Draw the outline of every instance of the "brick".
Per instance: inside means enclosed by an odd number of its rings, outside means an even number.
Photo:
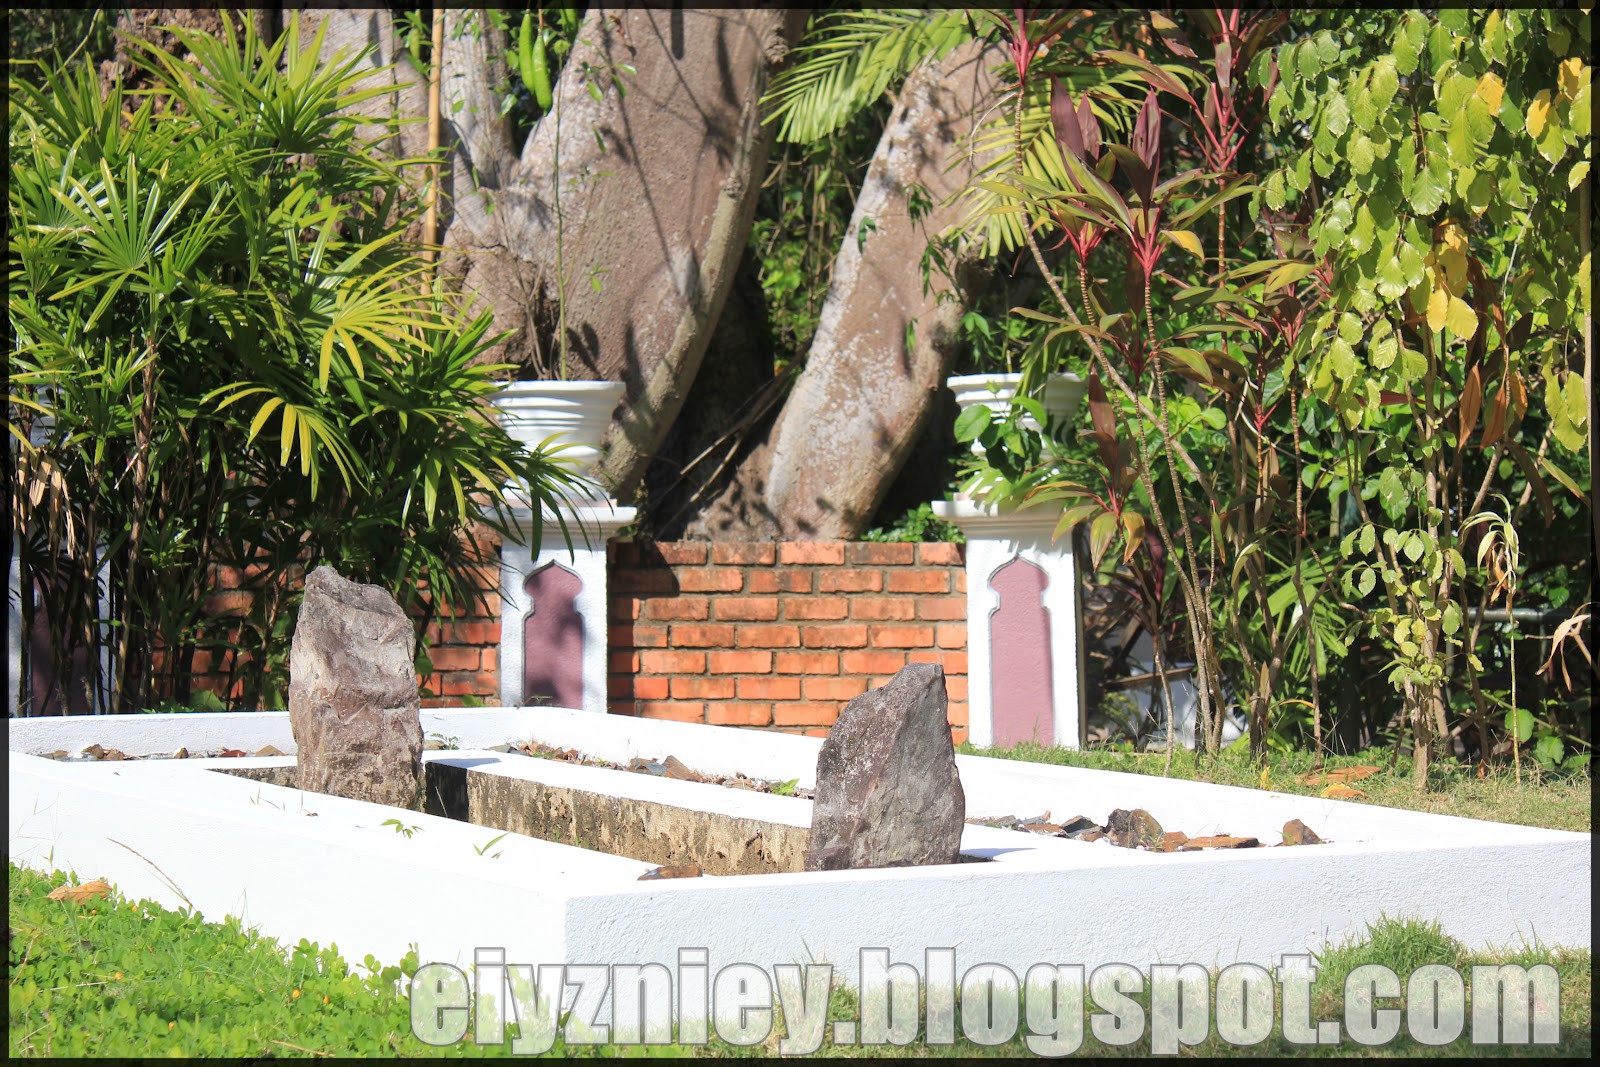
[[[798,699],[800,695],[800,679],[793,677],[743,677],[738,679],[737,695],[742,700],[779,700],[788,701]]]
[[[626,595],[614,595],[609,597],[608,610],[608,620],[613,621],[634,621],[640,617],[643,602],[639,597]]]
[[[938,626],[938,646],[943,649],[966,649],[968,641],[967,628],[965,624],[944,623]]]
[[[796,702],[776,705],[774,709],[774,724],[780,726],[830,726],[837,720],[840,710],[836,703],[816,703]]]
[[[834,652],[778,652],[776,662],[776,672],[784,674],[833,675],[839,673],[839,654]]]
[[[437,676],[440,684],[429,686],[442,696],[481,695],[494,692],[494,682],[486,684],[476,673],[454,673]]]
[[[808,594],[813,592],[814,586],[813,573],[808,569],[795,569],[777,573],[779,591],[794,594]]]
[[[655,550],[661,560],[670,565],[679,565],[698,566],[706,563],[709,545],[705,542],[661,542],[655,544]]]
[[[967,592],[967,576],[964,568],[953,572],[953,583],[956,592],[961,593]]]
[[[963,728],[952,729],[952,741],[954,745],[959,745],[965,743],[968,737],[968,731]]]
[[[647,612],[651,619],[657,621],[700,621],[708,618],[709,608],[708,598],[703,596],[680,596],[667,598],[654,598],[648,601]]]
[[[711,556],[712,563],[718,565],[759,565],[770,566],[776,562],[777,554],[776,542],[744,542],[742,543],[717,543],[712,545]]]
[[[946,565],[959,566],[964,564],[964,545],[950,543],[922,543],[917,546],[918,562],[925,565]]]
[[[906,655],[907,662],[934,662],[942,665],[947,676],[954,674],[964,675],[968,673],[968,660],[966,651],[945,651],[920,649],[911,651]]]
[[[872,675],[876,674],[891,675],[906,664],[907,658],[904,653],[877,651],[845,652],[841,658],[841,669],[848,674]]]
[[[919,569],[892,572],[887,575],[887,591],[893,593],[917,593],[928,594],[948,592],[950,587],[949,573],[941,570]]]
[[[778,545],[778,554],[779,562],[785,564],[808,564],[841,565],[845,562],[845,544],[840,542],[783,542]]]
[[[480,658],[480,669],[483,671],[498,671],[499,666],[498,661],[498,648],[493,647],[481,649]]]
[[[883,589],[883,573],[877,570],[841,569],[821,572],[818,576],[817,590],[822,593],[839,592],[876,592]]]
[[[925,596],[916,601],[917,618],[928,621],[942,621],[965,620],[967,607],[964,597],[944,596]]]
[[[638,716],[638,710],[636,702],[629,700],[614,700],[607,703],[608,713],[615,715]]]
[[[729,568],[710,568],[684,571],[678,575],[680,589],[685,592],[739,592],[743,585],[743,576],[740,570]]]
[[[708,647],[727,648],[734,644],[735,627],[730,624],[678,624],[671,627],[671,642],[673,647]]]
[[[874,596],[858,596],[851,599],[850,605],[851,617],[860,620],[883,621],[900,621],[909,620],[914,617],[916,606],[913,600],[905,598]]]
[[[901,626],[881,625],[872,628],[871,641],[874,648],[924,648],[934,646],[935,627],[926,625],[913,625]]]
[[[815,701],[847,701],[866,691],[867,687],[865,679],[858,677],[808,677],[803,680],[803,693],[806,700]]]
[[[635,542],[612,542],[607,544],[607,558],[608,566],[614,568],[618,567],[637,566],[640,561],[640,544]]]
[[[620,699],[656,700],[665,699],[669,694],[669,679],[662,677],[612,674],[608,678],[607,692],[609,697]]]
[[[793,597],[787,600],[784,605],[785,617],[790,620],[836,620],[845,618],[849,609],[849,602],[843,596],[814,596],[812,597]]]
[[[864,647],[867,642],[867,627],[863,624],[814,624],[803,627],[801,635],[805,647],[823,647],[856,648]]]
[[[616,647],[663,648],[667,646],[668,627],[634,622],[616,624],[609,627],[608,643]]]
[[[772,723],[772,705],[764,703],[719,702],[710,705],[707,720],[710,724],[748,726],[766,726]]]
[[[436,647],[429,652],[435,672],[454,671],[474,671],[480,668],[480,650],[476,648],[448,647]]]
[[[705,722],[705,705],[697,702],[655,701],[638,701],[636,705],[638,714],[643,717],[688,722]]]
[[[968,702],[952,700],[947,705],[947,720],[951,725],[965,727],[969,725],[969,717]]]
[[[774,653],[766,651],[720,651],[708,653],[708,667],[711,672],[717,674],[765,674],[772,670]]]
[[[679,581],[671,570],[664,568],[636,569],[618,569],[613,571],[609,577],[609,583],[612,589],[620,593],[646,593],[658,595],[673,595],[679,592]]]
[[[968,678],[964,675],[947,675],[945,681],[947,693],[947,698],[951,701],[959,701],[964,702],[968,700]]]
[[[826,738],[832,731],[826,728],[808,728],[803,731],[804,736]]]
[[[909,565],[914,562],[916,545],[908,543],[884,543],[858,542],[847,545],[847,561],[852,565],[875,566],[887,566]]]
[[[676,700],[710,699],[721,700],[733,697],[735,693],[735,680],[727,677],[686,676],[673,677],[670,681],[670,696]]]
[[[778,618],[779,603],[776,597],[720,597],[715,600],[713,607],[715,616],[718,620],[741,621],[772,621]]]
[[[779,573],[769,570],[746,570],[744,580],[744,591],[753,594],[768,594],[780,592]]]
[[[640,653],[629,648],[611,648],[608,653],[608,670],[613,673],[630,673],[637,672],[640,668]]]
[[[738,627],[737,648],[787,648],[798,647],[800,643],[800,634],[797,627],[790,625],[746,625]]]
[[[702,652],[651,650],[639,652],[639,670],[652,674],[704,673],[706,665],[706,654]]]

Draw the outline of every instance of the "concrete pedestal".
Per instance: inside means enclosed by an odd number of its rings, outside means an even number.
[[[500,589],[501,596],[500,701],[505,707],[557,702],[597,713],[606,712],[607,658],[607,542],[621,527],[633,522],[637,510],[602,500],[581,505],[567,519],[573,542],[570,552],[552,515],[545,514],[543,544],[536,557],[527,546],[507,542],[502,546]],[[524,507],[513,516],[525,532],[533,514]],[[581,692],[581,701],[568,696]]]
[[[960,527],[967,537],[966,556],[968,638],[969,738],[975,746],[1012,745],[1027,739],[1077,749],[1085,734],[1081,676],[1078,576],[1070,538],[1051,540],[1058,514],[1048,509],[1002,510],[960,498],[932,504],[936,515]]]

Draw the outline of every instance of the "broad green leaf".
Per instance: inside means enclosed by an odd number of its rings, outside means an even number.
[[[1533,715],[1527,709],[1514,709],[1507,712],[1505,716],[1505,727],[1508,733],[1512,734],[1518,743],[1525,742],[1532,738],[1535,722]]]

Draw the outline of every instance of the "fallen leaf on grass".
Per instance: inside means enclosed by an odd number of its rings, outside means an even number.
[[[1380,767],[1365,765],[1335,769],[1324,772],[1309,772],[1298,777],[1304,785],[1313,786],[1328,784],[1346,784],[1380,772]]]
[[[1335,784],[1329,786],[1321,792],[1321,797],[1335,799],[1352,799],[1365,798],[1366,794],[1359,790],[1343,785]]]
[[[109,894],[111,887],[105,880],[97,879],[77,886],[63,885],[48,894],[48,899],[58,901],[70,901],[76,903],[83,903]]]

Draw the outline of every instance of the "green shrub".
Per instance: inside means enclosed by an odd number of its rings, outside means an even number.
[[[106,100],[87,65],[10,85],[8,206],[11,332],[8,428],[22,448],[12,487],[25,588],[42,594],[24,599],[25,627],[36,604],[47,614],[56,677],[71,678],[73,650],[87,648],[88,692],[55,694],[56,701],[121,710],[188,696],[189,665],[197,647],[231,654],[249,706],[281,706],[284,657],[302,570],[327,562],[349,578],[386,587],[420,619],[488,593],[483,554],[469,535],[480,523],[514,538],[503,494],[517,480],[559,516],[572,478],[551,451],[526,451],[492,420],[486,398],[506,368],[476,361],[494,343],[488,314],[474,316],[446,300],[419,248],[406,240],[419,160],[393,160],[372,149],[348,109],[370,96],[355,56],[318,67],[320,39],[302,44],[294,25],[271,46],[225,18],[222,38],[177,30],[191,58],[181,60],[149,47],[138,61],[153,87],[135,95],[114,86]],[[207,617],[208,563],[253,566],[254,607],[246,620]],[[103,647],[110,677],[96,677]],[[168,651],[159,675],[154,647]]]

